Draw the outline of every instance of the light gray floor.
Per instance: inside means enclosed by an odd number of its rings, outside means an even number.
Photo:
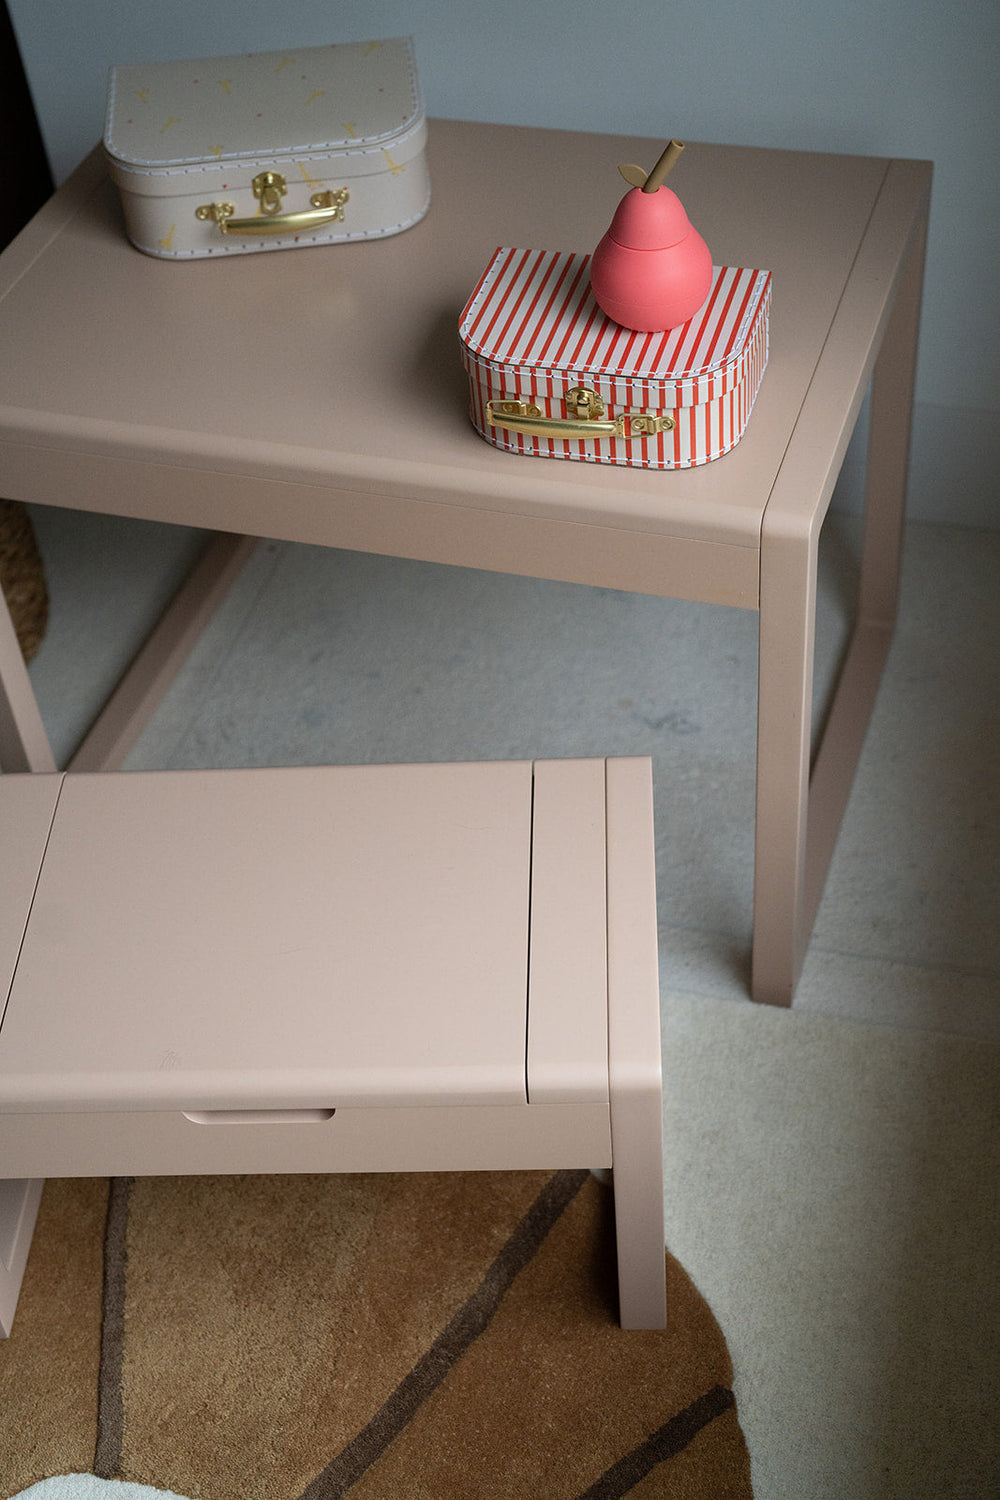
[[[1000,1495],[996,1365],[1000,1060],[1000,534],[914,524],[907,531],[901,619],[793,1011],[783,1014],[747,1004],[752,858],[756,618],[746,612],[263,542],[129,759],[131,769],[649,753],[654,762],[664,1047],[668,1241],[715,1309],[734,1355],[740,1416],[752,1453],[757,1500]],[[53,601],[49,635],[31,671],[60,764],[200,541],[169,528],[35,509]],[[836,667],[852,596],[856,524],[835,514],[823,534],[818,652],[820,700]]]

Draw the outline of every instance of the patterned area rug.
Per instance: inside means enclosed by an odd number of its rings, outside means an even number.
[[[112,1500],[136,1484],[200,1500],[522,1500],[668,1496],[684,1500],[734,1500],[750,1496],[749,1461],[732,1394],[729,1352],[710,1311],[676,1260],[665,1256],[670,1322],[664,1333],[623,1333],[616,1324],[613,1231],[610,1192],[586,1172],[70,1180],[47,1183],[13,1334],[0,1349],[0,1491],[5,1499],[42,1482],[45,1500],[83,1496],[73,1474],[129,1483],[91,1486]]]

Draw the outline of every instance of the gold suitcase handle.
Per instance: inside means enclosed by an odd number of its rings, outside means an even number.
[[[266,172],[258,175],[251,184],[254,195],[260,202],[260,214],[249,218],[234,218],[235,209],[232,203],[224,202],[205,204],[196,208],[195,215],[200,221],[214,221],[222,234],[274,235],[318,228],[344,219],[343,205],[349,200],[347,189],[319,191],[310,196],[311,210],[281,213],[281,197],[287,192],[287,182],[280,173]]]
[[[489,425],[532,436],[594,440],[604,436],[627,440],[671,430],[674,426],[673,416],[639,412],[624,412],[613,418],[605,418],[605,404],[594,391],[583,388],[573,388],[565,394],[564,401],[575,415],[565,418],[544,416],[538,406],[528,402],[503,400],[491,401],[486,405],[486,418]]]

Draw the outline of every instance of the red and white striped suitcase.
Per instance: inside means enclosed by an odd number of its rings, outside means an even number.
[[[463,361],[470,379],[472,423],[488,442],[513,453],[665,469],[689,468],[728,453],[744,433],[767,361],[771,277],[768,271],[716,267],[707,303],[686,324],[665,332],[639,333],[616,324],[599,309],[589,287],[589,256],[583,254],[498,248],[463,311],[460,323]]]

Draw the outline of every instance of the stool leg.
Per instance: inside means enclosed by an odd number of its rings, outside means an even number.
[[[624,1329],[661,1329],[666,1323],[665,1266],[661,1123],[658,1107],[656,1113],[634,1100],[632,1106],[620,1104],[617,1110],[612,1105],[613,1181],[618,1266],[620,1323]]]
[[[28,1255],[44,1182],[40,1180],[0,1180],[0,1338],[7,1338],[10,1333]]]
[[[659,1329],[666,1323],[662,1137],[662,1088],[651,766],[646,759],[616,759],[607,761],[608,980],[610,1117],[621,1325],[633,1329]]]

